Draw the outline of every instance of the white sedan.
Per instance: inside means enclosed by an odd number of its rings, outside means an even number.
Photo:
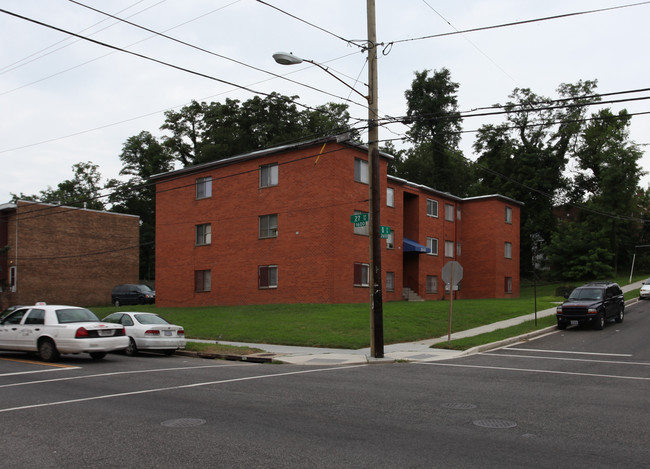
[[[123,326],[115,324],[103,323],[89,309],[73,306],[36,304],[38,305],[20,307],[5,317],[0,322],[0,349],[16,351],[38,352],[41,359],[48,362],[57,360],[61,354],[89,353],[93,359],[101,359],[109,352],[125,349],[129,342]]]
[[[136,355],[139,350],[160,351],[167,355],[171,355],[177,350],[185,348],[186,342],[185,335],[183,327],[172,324],[157,314],[141,312],[117,312],[111,314],[103,319],[103,321],[122,325],[125,329],[129,340],[129,344],[125,351],[127,355]]]
[[[646,279],[643,283],[640,289],[639,295],[639,299],[645,299],[650,298],[650,279]]]

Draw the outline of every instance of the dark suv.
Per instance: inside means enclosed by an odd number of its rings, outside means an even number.
[[[618,284],[606,282],[593,282],[574,289],[565,302],[556,309],[557,324],[559,329],[566,329],[567,325],[591,323],[595,329],[602,330],[608,320],[613,319],[618,323],[623,322],[625,305],[623,292]]]
[[[111,296],[111,302],[114,306],[118,307],[122,305],[149,304],[155,303],[155,291],[145,284],[122,284],[114,287]]]

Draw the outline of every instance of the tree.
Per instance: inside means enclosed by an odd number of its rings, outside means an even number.
[[[73,165],[72,167],[74,174],[74,179],[66,180],[58,184],[56,189],[52,189],[50,186],[45,190],[40,191],[39,195],[26,195],[22,193],[19,195],[12,194],[12,200],[27,200],[64,205],[97,210],[105,210],[100,187],[101,175],[98,170],[98,166],[89,162],[81,162]]]
[[[428,70],[417,72],[410,90],[405,91],[408,109],[405,123],[411,127],[406,133],[415,146],[407,151],[405,157],[396,163],[396,175],[412,181],[461,196],[466,195],[471,179],[471,166],[463,156],[459,148],[461,126],[462,120],[458,111],[457,94],[459,84],[452,81],[450,71],[444,68],[430,76]]]
[[[113,179],[107,183],[107,188],[111,189],[109,200],[113,205],[111,210],[117,212],[138,215],[141,221],[140,234],[140,278],[149,279],[154,277],[155,263],[155,185],[148,181],[151,176],[173,170],[173,157],[169,149],[163,145],[153,136],[148,132],[144,131],[136,136],[128,138],[123,147],[120,157],[123,167],[119,174],[130,178],[126,182]]]
[[[195,101],[178,112],[170,111],[165,113],[166,119],[161,129],[170,131],[171,135],[164,137],[164,144],[184,167],[222,159],[244,153],[289,142],[347,132],[351,130],[348,122],[350,118],[346,105],[329,103],[311,110],[299,110],[294,102],[297,97],[288,97],[275,93],[263,98],[255,97],[242,103],[237,100],[226,99],[225,103],[199,103]]]
[[[478,177],[476,183],[471,189],[471,194],[478,195],[497,192],[524,203],[521,221],[521,272],[532,272],[533,244],[537,240],[548,243],[558,223],[552,209],[566,190],[567,184],[564,174],[567,162],[573,151],[580,135],[588,105],[599,100],[592,95],[596,86],[596,81],[580,81],[575,84],[561,84],[557,90],[560,99],[554,100],[537,95],[529,89],[515,89],[510,96],[511,100],[504,106],[507,122],[497,126],[491,125],[483,126],[479,131],[474,147],[478,157],[475,168]]]

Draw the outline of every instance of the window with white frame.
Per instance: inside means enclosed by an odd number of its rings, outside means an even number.
[[[388,207],[394,207],[394,189],[389,187],[387,189],[387,202],[386,202]]]
[[[391,233],[389,233],[386,239],[387,249],[394,249],[394,231],[391,230]]]
[[[211,270],[196,270],[195,273],[195,292],[207,292],[211,290]]]
[[[259,238],[272,238],[278,236],[278,214],[272,214],[270,215],[264,215],[259,217]]]
[[[437,293],[438,291],[438,276],[432,275],[427,275],[426,280],[426,293]]]
[[[208,198],[212,196],[212,177],[208,177],[198,178],[196,180],[196,199]]]
[[[508,293],[506,294],[512,293],[512,277],[505,277],[504,282],[504,293]]]
[[[504,247],[504,252],[505,258],[510,259],[512,258],[512,244],[509,242],[505,242]]]
[[[445,257],[452,258],[454,257],[454,242],[452,241],[445,241]]]
[[[368,184],[369,180],[368,169],[368,162],[364,160],[358,159],[360,158],[355,158],[354,176],[354,180],[358,182]]]
[[[394,272],[386,272],[386,291],[389,292],[394,292],[395,287],[394,282]]]
[[[508,224],[512,224],[512,208],[507,206],[505,208],[505,223]]]
[[[207,223],[209,224],[204,224],[196,225],[195,230],[195,242],[197,246],[206,245],[211,244],[211,224]]]
[[[260,166],[260,172],[259,170],[260,178],[260,188],[269,187],[278,185],[278,166],[277,162],[272,164],[264,165]]]
[[[354,224],[354,234],[369,236],[369,222],[364,223],[366,224]],[[355,210],[354,213],[355,215],[359,214],[363,214],[368,213],[363,211]]]
[[[453,222],[454,220],[454,206],[450,204],[445,204],[445,220]]]
[[[435,200],[431,199],[427,199],[427,216],[438,218],[438,202]]]
[[[259,266],[258,271],[258,288],[263,289],[277,288],[278,273],[278,269],[277,265],[268,265],[266,266]]]
[[[436,238],[431,237],[427,237],[427,247],[431,251],[427,254],[434,255],[438,256],[438,239]]]
[[[358,286],[369,287],[369,264],[363,263],[354,263],[354,286]]]

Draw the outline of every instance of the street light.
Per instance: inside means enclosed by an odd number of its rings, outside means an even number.
[[[369,217],[370,227],[369,231],[370,257],[370,283],[371,289],[370,293],[371,313],[370,321],[371,329],[371,355],[375,358],[384,358],[383,321],[383,310],[381,264],[380,208],[379,154],[378,141],[378,103],[376,38],[375,15],[375,0],[367,0],[368,36],[369,92],[367,97],[329,71],[326,67],[312,60],[304,59],[296,56],[292,53],[280,52],[273,54],[274,61],[282,65],[294,65],[307,62],[317,66],[368,101],[368,150],[369,184]]]

